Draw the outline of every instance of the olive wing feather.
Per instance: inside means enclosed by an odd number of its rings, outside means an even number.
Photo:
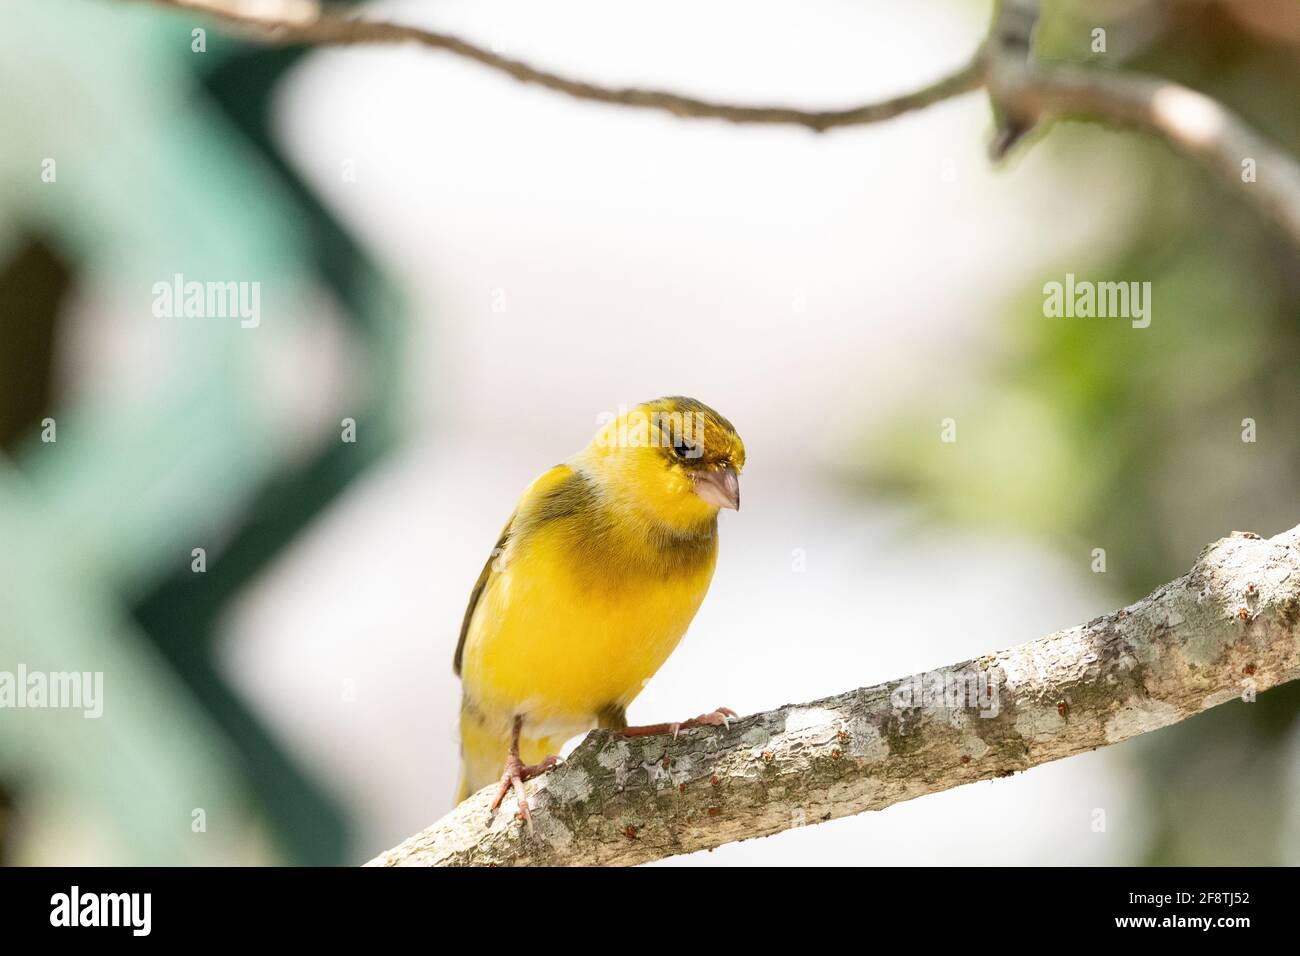
[[[453,661],[453,671],[458,677],[461,672],[466,641],[481,598],[496,572],[498,558],[507,546],[521,515],[546,499],[553,490],[576,477],[573,469],[566,465],[557,465],[535,480],[524,493],[518,506],[505,525],[474,586],[463,619]]]

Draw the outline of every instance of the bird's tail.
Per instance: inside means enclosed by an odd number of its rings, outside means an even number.
[[[456,799],[459,803],[475,792],[500,779],[509,750],[509,739],[489,730],[480,714],[470,708],[462,706],[460,721],[461,755],[459,784]]]

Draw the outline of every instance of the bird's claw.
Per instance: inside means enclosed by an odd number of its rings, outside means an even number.
[[[681,730],[701,726],[722,726],[730,730],[730,720],[738,716],[736,712],[726,707],[720,707],[715,710],[683,722],[670,724],[675,741]]]
[[[713,711],[685,721],[650,725],[625,727],[620,731],[624,736],[635,737],[649,736],[664,733],[671,733],[675,741],[682,730],[703,726],[723,726],[729,729],[731,719],[738,717],[737,713],[729,708],[721,707]]]
[[[558,765],[561,759],[556,756],[547,756],[537,764],[527,765],[515,754],[508,756],[495,796],[488,808],[493,811],[497,810],[508,792],[514,789],[519,815],[532,831],[533,827],[527,794],[524,787],[524,782],[546,773]]]

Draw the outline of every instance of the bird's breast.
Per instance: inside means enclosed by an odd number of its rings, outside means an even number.
[[[466,695],[483,713],[504,721],[521,712],[532,725],[576,723],[587,727],[596,714],[613,704],[626,707],[676,647],[702,602],[713,573],[717,550],[716,536],[682,542],[655,540],[646,536],[592,536],[589,521],[585,529],[558,521],[511,545],[500,568],[486,588],[467,637],[463,673]]]

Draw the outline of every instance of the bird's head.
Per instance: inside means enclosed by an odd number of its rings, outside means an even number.
[[[720,508],[740,509],[738,476],[745,463],[745,447],[731,423],[717,412],[694,399],[677,396],[657,399],[623,411],[605,422],[579,459],[613,502],[637,509],[672,529],[687,532],[712,523]]]

